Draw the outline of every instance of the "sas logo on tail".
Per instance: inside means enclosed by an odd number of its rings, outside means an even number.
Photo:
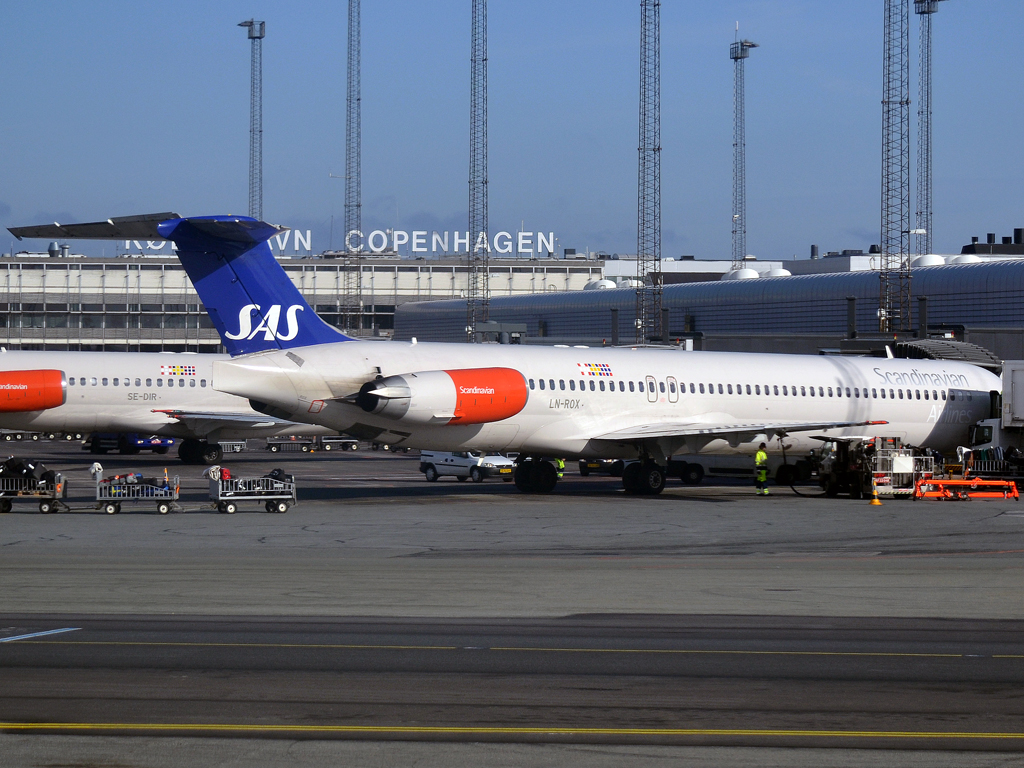
[[[281,305],[271,305],[265,315],[260,315],[261,319],[255,330],[252,326],[252,318],[254,311],[259,314],[261,307],[255,304],[249,304],[239,309],[239,332],[235,334],[225,332],[226,337],[233,340],[251,340],[262,331],[264,335],[264,340],[270,341],[275,340],[290,341],[296,337],[299,329],[296,316],[298,311],[305,311],[301,305],[291,305],[286,312],[286,318],[287,334],[281,334],[278,330],[282,309]]]

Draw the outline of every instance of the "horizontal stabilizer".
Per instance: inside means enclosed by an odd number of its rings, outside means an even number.
[[[154,240],[165,239],[158,230],[158,225],[162,222],[181,218],[175,213],[170,212],[113,218],[100,222],[61,225],[57,223],[43,225],[8,228],[10,232],[19,240],[24,238],[55,239],[139,240]]]

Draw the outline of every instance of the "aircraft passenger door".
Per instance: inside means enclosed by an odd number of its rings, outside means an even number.
[[[658,399],[657,384],[655,378],[652,376],[646,376],[646,385],[648,401],[654,404]]]
[[[668,398],[670,403],[676,403],[679,398],[679,394],[678,385],[674,377],[668,377],[666,382],[668,389]]]

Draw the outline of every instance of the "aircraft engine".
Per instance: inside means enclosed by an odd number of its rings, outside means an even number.
[[[526,381],[517,370],[505,368],[482,368],[445,371],[429,371],[392,376],[364,384],[356,398],[356,402],[364,411],[393,419],[422,424],[478,424],[500,421],[514,416],[524,408],[528,397]]]
[[[59,370],[28,370],[24,371],[0,371],[0,413],[39,411],[60,406],[66,402],[66,380],[63,372]]]

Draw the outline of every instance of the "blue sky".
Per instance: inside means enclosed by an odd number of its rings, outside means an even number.
[[[333,244],[339,245],[344,183],[327,175],[344,173],[346,3],[136,1],[8,3],[0,28],[0,226],[95,219],[170,209],[187,215],[247,212],[249,44],[238,22],[254,16],[268,21],[264,47],[264,218],[313,232],[314,249],[327,248],[332,214],[338,221]],[[732,108],[732,64],[727,56],[736,20],[743,36],[759,43],[747,66],[748,250],[762,258],[806,258],[811,242],[826,250],[865,248],[879,239],[882,0],[841,3],[818,0],[669,0],[662,5],[663,255],[728,258],[730,249]],[[489,3],[490,229],[555,231],[561,247],[631,253],[636,250],[636,172],[639,2],[494,0]],[[466,229],[470,2],[363,1],[363,228]],[[935,18],[935,245],[939,252],[956,252],[972,235],[1007,234],[1024,223],[1021,182],[1024,159],[1024,55],[1010,37],[1024,19],[1021,0],[947,0]]]

